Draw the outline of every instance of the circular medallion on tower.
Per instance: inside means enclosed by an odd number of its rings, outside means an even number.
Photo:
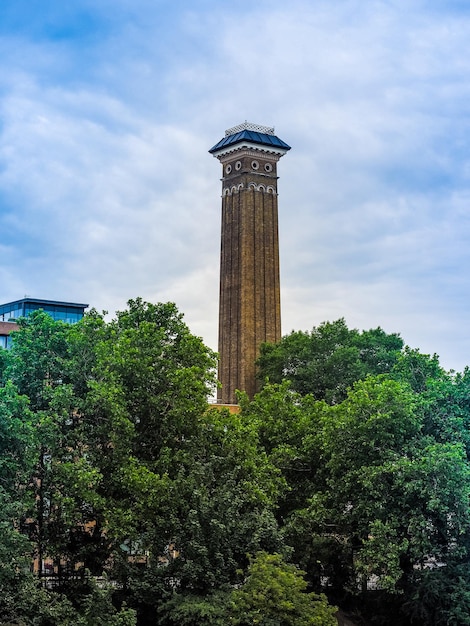
[[[235,164],[235,168],[238,172],[241,169],[242,165],[241,161],[237,161]]]
[[[225,172],[226,174],[230,174],[232,170],[232,167],[229,163],[225,168]]]
[[[255,160],[251,162],[251,167],[253,170],[257,170],[259,169],[259,165],[258,161],[255,161]]]
[[[268,163],[267,162],[264,166],[265,171],[268,173],[272,172],[273,169],[272,164]]]

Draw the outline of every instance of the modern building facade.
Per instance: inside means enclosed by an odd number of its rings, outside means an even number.
[[[36,310],[42,310],[47,313],[55,320],[60,320],[66,323],[76,323],[83,317],[85,309],[89,306],[88,304],[64,302],[51,300],[44,300],[25,297],[23,299],[0,305],[0,347],[8,348],[11,341],[10,334],[18,328],[16,320],[21,317],[26,317]]]
[[[243,390],[252,398],[257,389],[256,364],[261,343],[278,341],[281,336],[279,255],[278,221],[277,162],[291,148],[275,135],[274,128],[245,123],[225,131],[225,136],[209,152],[221,162],[223,168],[219,321],[219,380],[221,384],[217,401],[222,404],[236,404],[236,390]]]

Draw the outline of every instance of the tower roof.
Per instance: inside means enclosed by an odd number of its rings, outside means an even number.
[[[240,143],[253,144],[273,149],[282,151],[282,153],[291,149],[290,146],[283,141],[274,134],[274,128],[265,127],[246,122],[227,130],[224,138],[208,151],[213,154],[224,151]]]

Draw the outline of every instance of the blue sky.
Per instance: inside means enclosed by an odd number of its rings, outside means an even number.
[[[206,152],[223,136],[225,129],[246,120],[274,127],[279,136],[293,147],[279,165],[282,308],[284,333],[343,317],[352,328],[382,327],[389,332],[400,332],[407,344],[428,353],[438,352],[445,367],[460,370],[470,363],[469,303],[470,295],[470,6],[467,2],[402,0],[289,0],[233,0],[76,0],[70,4],[53,0],[1,0],[0,11],[0,302],[29,296],[84,302],[113,313],[133,297],[176,302],[193,331],[217,348],[221,165]]]

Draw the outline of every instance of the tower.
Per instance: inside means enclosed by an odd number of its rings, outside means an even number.
[[[277,180],[277,162],[291,148],[274,134],[274,128],[245,123],[225,131],[225,136],[209,152],[221,162],[223,168],[219,324],[219,379],[222,385],[218,395],[218,403],[231,404],[236,402],[235,389],[246,391],[251,398],[256,391],[256,361],[261,343],[278,341],[281,336]]]

